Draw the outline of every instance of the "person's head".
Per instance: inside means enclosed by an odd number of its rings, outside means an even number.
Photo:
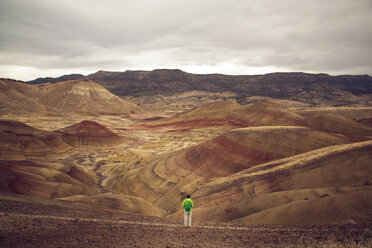
[[[187,193],[186,198],[190,198],[192,197],[188,194]]]

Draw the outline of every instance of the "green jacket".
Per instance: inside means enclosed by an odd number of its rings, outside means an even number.
[[[183,201],[182,205],[183,209],[184,207],[185,209],[188,203],[191,203],[191,206],[189,211],[186,211],[186,209],[185,210],[185,212],[192,212],[192,208],[194,207],[193,201],[189,198],[187,198]]]

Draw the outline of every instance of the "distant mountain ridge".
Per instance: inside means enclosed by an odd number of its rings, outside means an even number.
[[[41,77],[34,80],[28,81],[29,84],[40,84],[49,83],[65,81],[69,80],[80,79],[84,78],[85,76],[81,74],[67,74],[69,75],[65,75],[55,78],[51,77],[47,77],[41,78]]]
[[[349,75],[331,76],[327,74],[314,74],[298,72],[287,72],[273,73],[261,75],[234,75],[212,74],[192,74],[176,69],[158,69],[151,71],[129,71],[119,72],[99,71],[84,77],[100,84],[114,94],[122,97],[129,96],[139,97],[140,96],[149,96],[159,94],[173,94],[191,91],[222,92],[232,92],[237,94],[236,98],[240,103],[244,103],[246,97],[253,96],[262,96],[283,99],[298,100],[307,103],[317,105],[325,101],[329,102],[332,106],[340,106],[351,103],[360,103],[366,105],[372,103],[372,77],[365,75]],[[31,83],[45,83],[45,77],[28,82]],[[63,79],[71,74],[50,80],[52,82]]]

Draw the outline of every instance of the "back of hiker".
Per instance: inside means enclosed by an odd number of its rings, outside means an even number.
[[[193,200],[192,202],[191,198],[189,194],[185,197],[187,198],[182,202],[182,206],[184,209],[184,226],[187,227],[191,227],[191,223],[192,209],[194,207]]]

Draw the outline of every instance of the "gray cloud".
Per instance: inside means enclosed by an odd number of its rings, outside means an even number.
[[[36,76],[57,76],[62,73],[70,73],[77,72],[88,73],[100,70],[150,69],[163,67],[178,68],[196,72],[213,72],[249,74],[276,71],[296,71],[323,72],[335,74],[372,74],[372,41],[371,16],[372,4],[370,0],[351,1],[347,0],[306,1],[290,0],[240,0],[230,1],[214,0],[200,1],[160,0],[156,1],[148,0],[129,1],[115,0],[98,1],[88,0],[66,1],[44,0],[0,0],[0,77],[5,76],[20,79],[31,79]]]

